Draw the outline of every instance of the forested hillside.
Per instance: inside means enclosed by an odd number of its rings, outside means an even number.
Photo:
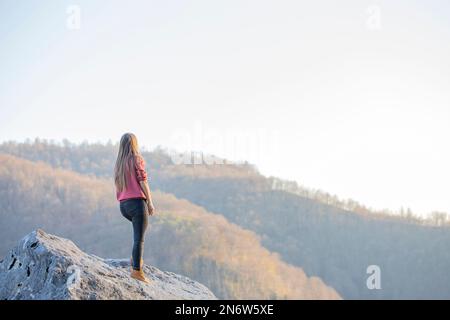
[[[145,257],[148,262],[162,269],[184,274],[206,285],[220,298],[255,299],[279,298],[286,299],[332,299],[339,298],[338,294],[316,277],[308,278],[300,268],[286,264],[275,254],[262,247],[256,234],[229,222],[221,215],[213,214],[185,200],[179,200],[175,196],[155,191],[154,196],[159,215],[150,218],[150,227],[145,248]],[[6,154],[0,154],[0,256],[4,255],[22,236],[37,228],[72,239],[85,251],[106,257],[121,258],[129,256],[131,247],[131,226],[120,214],[114,195],[114,187],[111,179],[90,177],[66,170],[53,168],[45,163],[36,163]]]
[[[445,219],[437,220],[433,225],[408,216],[404,218],[359,210],[346,210],[336,201],[327,201],[274,187],[274,182],[280,183],[277,179],[263,177],[250,165],[216,165],[174,165],[167,154],[161,150],[144,153],[148,165],[151,187],[187,200],[212,212],[220,213],[230,221],[254,232],[261,237],[261,244],[268,249],[279,253],[283,260],[300,267],[309,275],[319,277],[335,289],[345,298],[450,298],[449,277],[450,261],[450,229]],[[38,141],[33,143],[18,144],[14,143],[0,145],[1,151],[32,159],[45,161],[56,167],[62,167],[101,177],[111,177],[116,151],[116,145],[85,144],[77,146],[69,143],[58,145]],[[366,286],[366,268],[370,265],[379,265],[382,273],[382,290],[368,290]]]

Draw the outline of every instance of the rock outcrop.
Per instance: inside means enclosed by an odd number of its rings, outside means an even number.
[[[146,284],[130,278],[130,264],[129,259],[105,259],[85,253],[78,248],[72,241],[48,234],[41,230],[36,230],[22,239],[17,247],[11,250],[7,256],[0,262],[0,299],[95,299],[216,299],[213,293],[203,285],[186,277],[169,272],[164,272],[152,266],[145,265],[144,271],[151,282]]]

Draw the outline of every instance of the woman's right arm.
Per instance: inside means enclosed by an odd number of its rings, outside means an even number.
[[[140,186],[146,198],[146,201],[148,209],[149,215],[153,215],[154,213],[154,209],[155,209],[153,204],[151,195],[150,190],[147,179],[147,173],[145,169],[145,163],[144,159],[140,156],[139,155],[136,159],[135,168],[136,166],[136,177],[140,184]]]
[[[152,200],[152,199],[149,186],[147,181],[140,181],[140,185],[146,197],[146,202],[148,207],[149,215],[153,215],[155,210]]]

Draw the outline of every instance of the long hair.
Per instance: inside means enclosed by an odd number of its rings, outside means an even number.
[[[126,175],[133,170],[135,165],[134,162],[135,158],[139,153],[138,145],[136,136],[131,133],[126,133],[121,137],[119,149],[114,171],[116,189],[120,192],[127,188],[127,182]]]

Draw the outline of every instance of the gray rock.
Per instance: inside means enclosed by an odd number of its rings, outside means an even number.
[[[213,293],[203,285],[186,277],[169,272],[164,272],[152,266],[145,265],[144,272],[151,282],[149,285],[130,278],[130,264],[129,259],[105,259],[85,253],[78,248],[72,241],[48,234],[41,230],[36,230],[22,239],[17,247],[10,251],[8,255],[0,262],[0,299],[109,299],[216,299]]]

